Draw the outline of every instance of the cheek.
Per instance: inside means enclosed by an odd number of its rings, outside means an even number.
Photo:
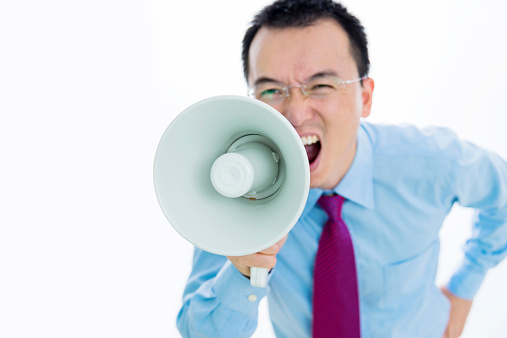
[[[322,117],[326,126],[330,128],[340,128],[340,126],[349,125],[358,118],[354,100],[349,99],[335,100],[327,102],[320,107],[322,113]]]

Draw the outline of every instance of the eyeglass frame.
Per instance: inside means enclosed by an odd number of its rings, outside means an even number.
[[[310,97],[311,93],[311,89],[310,91],[305,90],[304,88],[308,82],[317,80],[313,77],[298,85],[286,85],[282,83],[274,81],[265,81],[267,82],[271,82],[274,84],[282,85],[280,89],[285,93],[283,100],[280,101],[280,103],[284,101],[290,97],[290,89],[294,87],[298,87],[303,95],[306,97]],[[339,77],[331,74],[326,74],[321,77],[331,77],[336,79],[338,83],[338,88],[343,85],[358,82],[369,78],[365,75],[355,79],[342,81]],[[248,89],[247,96],[262,101],[262,99],[257,99],[255,93],[255,89],[258,85]]]

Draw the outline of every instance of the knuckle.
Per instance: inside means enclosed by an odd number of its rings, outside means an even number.
[[[274,255],[256,254],[252,256],[252,260],[250,262],[250,266],[256,267],[267,268],[273,268],[276,264],[276,256]]]
[[[271,262],[270,266],[267,267],[269,268],[274,268],[276,265],[277,260],[275,256],[273,256],[271,260]]]
[[[275,255],[278,254],[281,248],[281,246],[277,243],[273,245],[273,251]]]
[[[251,264],[251,266],[258,267],[264,267],[264,261],[265,261],[263,256],[265,256],[266,255],[259,254],[256,254],[252,255],[252,258],[250,262]]]

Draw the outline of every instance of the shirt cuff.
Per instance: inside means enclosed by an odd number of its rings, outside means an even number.
[[[260,300],[268,294],[269,290],[269,286],[265,288],[252,287],[248,278],[241,274],[231,262],[227,261],[217,275],[215,279],[214,288],[215,293],[223,305],[233,310],[247,314],[253,314],[257,313]]]
[[[448,290],[452,293],[460,298],[468,300],[472,300],[476,294],[482,283],[485,277],[485,273],[475,270],[469,265],[465,262],[453,275],[447,285]]]

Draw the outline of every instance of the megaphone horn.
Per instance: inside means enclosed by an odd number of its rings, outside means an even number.
[[[164,133],[157,148],[154,164],[154,182],[157,199],[166,218],[179,234],[192,244],[204,250],[218,255],[235,256],[247,255],[264,250],[282,239],[296,223],[303,210],[308,195],[310,179],[308,159],[299,135],[285,118],[273,108],[266,104],[246,97],[232,96],[219,96],[200,101],[186,109],[173,120]],[[251,272],[251,282],[253,286],[266,287],[268,270],[252,267]]]

